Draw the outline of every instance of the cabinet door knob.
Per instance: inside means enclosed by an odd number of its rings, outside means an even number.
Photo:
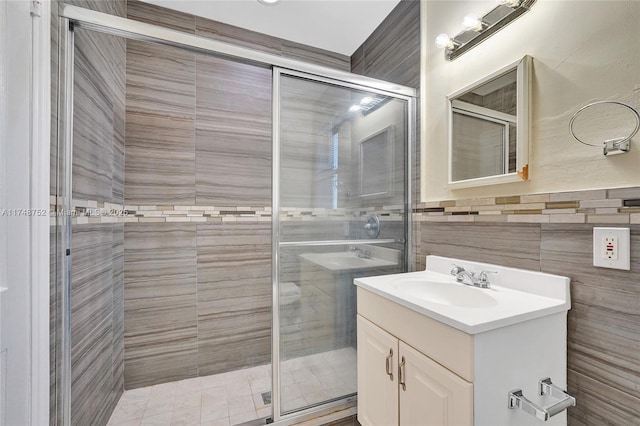
[[[389,376],[391,381],[393,381],[393,370],[392,365],[393,351],[391,348],[386,358],[386,364],[385,369],[386,367],[386,372]]]
[[[401,358],[401,362],[399,365],[398,369],[399,379],[399,383],[401,386],[403,391],[406,391],[405,374],[404,370],[405,366],[405,358],[403,355]]]

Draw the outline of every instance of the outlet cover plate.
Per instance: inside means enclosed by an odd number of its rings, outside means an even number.
[[[626,270],[630,270],[630,228],[594,227],[593,230],[593,265],[597,267]],[[615,242],[615,256],[607,256],[607,243]]]

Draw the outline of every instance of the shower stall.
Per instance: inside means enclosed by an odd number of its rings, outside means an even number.
[[[250,420],[291,424],[356,405],[356,298],[353,278],[403,272],[413,269],[411,233],[411,186],[415,117],[415,90],[402,86],[73,6],[62,5],[59,21],[58,131],[52,178],[56,220],[52,227],[52,385],[51,424],[116,424],[153,416],[183,417],[191,423],[241,424]]]

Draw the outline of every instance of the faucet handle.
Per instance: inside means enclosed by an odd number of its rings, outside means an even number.
[[[488,274],[496,274],[499,272],[495,271],[491,271],[483,270],[478,274],[477,279],[479,284],[489,284]]]
[[[454,276],[456,276],[465,270],[464,268],[455,264],[452,264],[452,269],[450,270],[450,274]]]

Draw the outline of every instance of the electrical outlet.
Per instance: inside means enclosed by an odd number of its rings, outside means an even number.
[[[599,267],[627,270],[630,269],[630,228],[613,228],[595,227],[593,230],[593,265]]]
[[[605,236],[602,241],[603,249],[602,253],[604,259],[614,260],[618,260],[618,238],[615,236]]]

